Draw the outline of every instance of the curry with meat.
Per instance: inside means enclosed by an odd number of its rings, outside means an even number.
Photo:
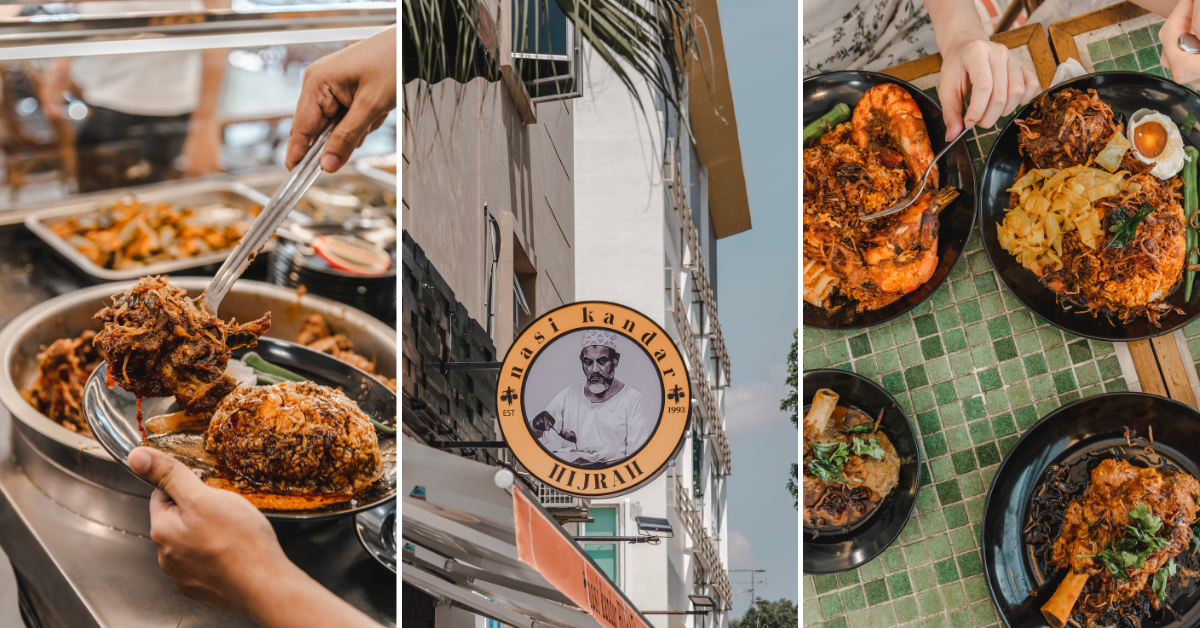
[[[838,404],[839,395],[828,389],[820,389],[816,394],[803,422],[803,488],[805,525],[818,530],[839,530],[855,524],[867,517],[899,483],[900,460],[891,441],[878,427],[883,415],[873,419],[858,409]]]
[[[1136,466],[1124,460],[1104,459],[1092,471],[1085,492],[1067,505],[1063,515],[1061,531],[1053,542],[1050,565],[1068,572],[1051,599],[1042,607],[1043,615],[1053,628],[1061,628],[1071,619],[1079,617],[1085,627],[1112,625],[1119,616],[1137,615],[1144,601],[1155,610],[1168,598],[1168,589],[1191,575],[1179,567],[1176,560],[1184,550],[1194,551],[1192,526],[1200,509],[1200,482],[1186,473]]]
[[[165,202],[144,203],[131,196],[94,212],[71,217],[51,225],[51,230],[70,244],[91,261],[102,268],[120,270],[135,268],[153,263],[198,256],[235,247],[261,209],[257,207],[244,210],[220,206],[196,207],[181,207]]]

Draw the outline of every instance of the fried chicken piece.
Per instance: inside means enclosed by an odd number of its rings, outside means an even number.
[[[207,414],[215,409],[222,398],[232,392],[238,382],[224,372],[231,355],[230,349],[256,346],[257,340],[271,328],[270,312],[257,321],[241,325],[231,320],[228,324],[213,316],[186,296],[186,291],[170,284],[162,277],[146,277],[128,291],[114,297],[114,304],[101,310],[95,317],[105,322],[104,330],[94,340],[104,351],[110,385],[114,382],[141,398],[174,396],[181,408],[189,414]]]
[[[306,346],[310,346],[317,341],[332,335],[332,331],[321,314],[312,314],[305,318],[302,322],[300,331],[297,337],[297,342]]]
[[[1101,100],[1094,89],[1086,93],[1068,87],[1053,94],[1044,94],[1036,102],[1029,116],[1016,122],[1021,131],[1018,137],[1019,151],[1039,168],[1064,168],[1077,165],[1090,165],[1096,155],[1120,128],[1110,107]]]
[[[340,495],[357,493],[371,484],[381,469],[382,459],[375,430],[370,420],[355,403],[339,391],[310,382],[287,382],[268,386],[240,387],[222,401],[214,414],[205,439],[205,447],[234,478],[241,487],[256,491],[289,495]]]
[[[376,373],[376,364],[374,360],[370,360],[353,352],[353,341],[341,334],[334,334],[321,314],[312,314],[304,319],[296,341],[315,350],[327,354],[344,361],[370,374],[393,390],[397,390],[396,380]]]
[[[86,381],[103,360],[99,350],[92,344],[96,333],[90,330],[75,338],[65,338],[57,340],[48,346],[43,346],[37,357],[37,376],[30,388],[22,391],[22,396],[37,410],[69,430],[92,436],[82,411],[82,395]]]

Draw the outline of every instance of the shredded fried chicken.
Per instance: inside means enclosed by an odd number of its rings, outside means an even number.
[[[250,490],[289,495],[354,494],[370,485],[381,470],[382,459],[375,430],[370,420],[355,403],[339,391],[310,382],[288,382],[269,386],[242,386],[223,399],[213,416],[205,440],[205,447],[242,487]]]
[[[105,322],[103,331],[94,340],[104,351],[110,386],[114,381],[140,398],[174,396],[181,408],[189,414],[207,414],[215,409],[222,398],[234,390],[238,382],[224,372],[231,355],[230,349],[256,346],[258,339],[271,328],[270,312],[257,321],[241,325],[233,321],[226,323],[210,314],[185,295],[187,291],[169,284],[164,277],[146,277],[127,292],[114,296],[114,304],[101,310],[95,317]]]
[[[22,391],[23,397],[37,410],[68,429],[92,436],[82,410],[82,398],[84,386],[91,374],[103,360],[100,351],[93,344],[95,332],[86,331],[78,338],[65,338],[57,340],[48,346],[43,346],[37,357],[37,376],[30,388]]]
[[[1125,323],[1143,316],[1157,326],[1160,317],[1173,311],[1183,312],[1164,301],[1182,277],[1185,255],[1185,220],[1182,205],[1181,182],[1178,178],[1165,182],[1149,174],[1140,174],[1130,179],[1142,186],[1138,191],[1126,190],[1115,196],[1098,199],[1095,204],[1104,212],[1104,245],[1113,237],[1110,228],[1119,221],[1128,219],[1146,205],[1157,208],[1140,223],[1132,240],[1122,248],[1089,248],[1080,242],[1077,231],[1064,235],[1063,248],[1064,269],[1044,275],[1043,280],[1064,301],[1076,304],[1095,314],[1102,311],[1113,312]]]
[[[1078,165],[1090,165],[1114,133],[1119,132],[1120,128],[1110,107],[1100,99],[1095,90],[1088,90],[1086,94],[1076,89],[1068,88],[1052,94],[1045,94],[1039,98],[1029,116],[1016,122],[1021,131],[1018,140],[1020,153],[1031,160],[1038,168],[1063,168]]]

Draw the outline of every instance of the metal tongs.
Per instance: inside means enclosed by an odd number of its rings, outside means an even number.
[[[213,277],[201,298],[202,303],[212,316],[217,316],[220,303],[235,282],[280,226],[291,211],[321,173],[320,157],[334,129],[345,113],[340,112],[328,121],[314,141],[305,156],[292,170],[286,179],[259,214],[239,243]]]

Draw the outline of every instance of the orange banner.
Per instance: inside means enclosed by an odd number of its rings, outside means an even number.
[[[545,515],[517,484],[512,490],[515,516],[517,546],[519,559],[536,570],[549,582],[576,604],[590,613],[604,628],[652,628],[649,624],[608,578],[589,559],[583,551],[554,520]]]

